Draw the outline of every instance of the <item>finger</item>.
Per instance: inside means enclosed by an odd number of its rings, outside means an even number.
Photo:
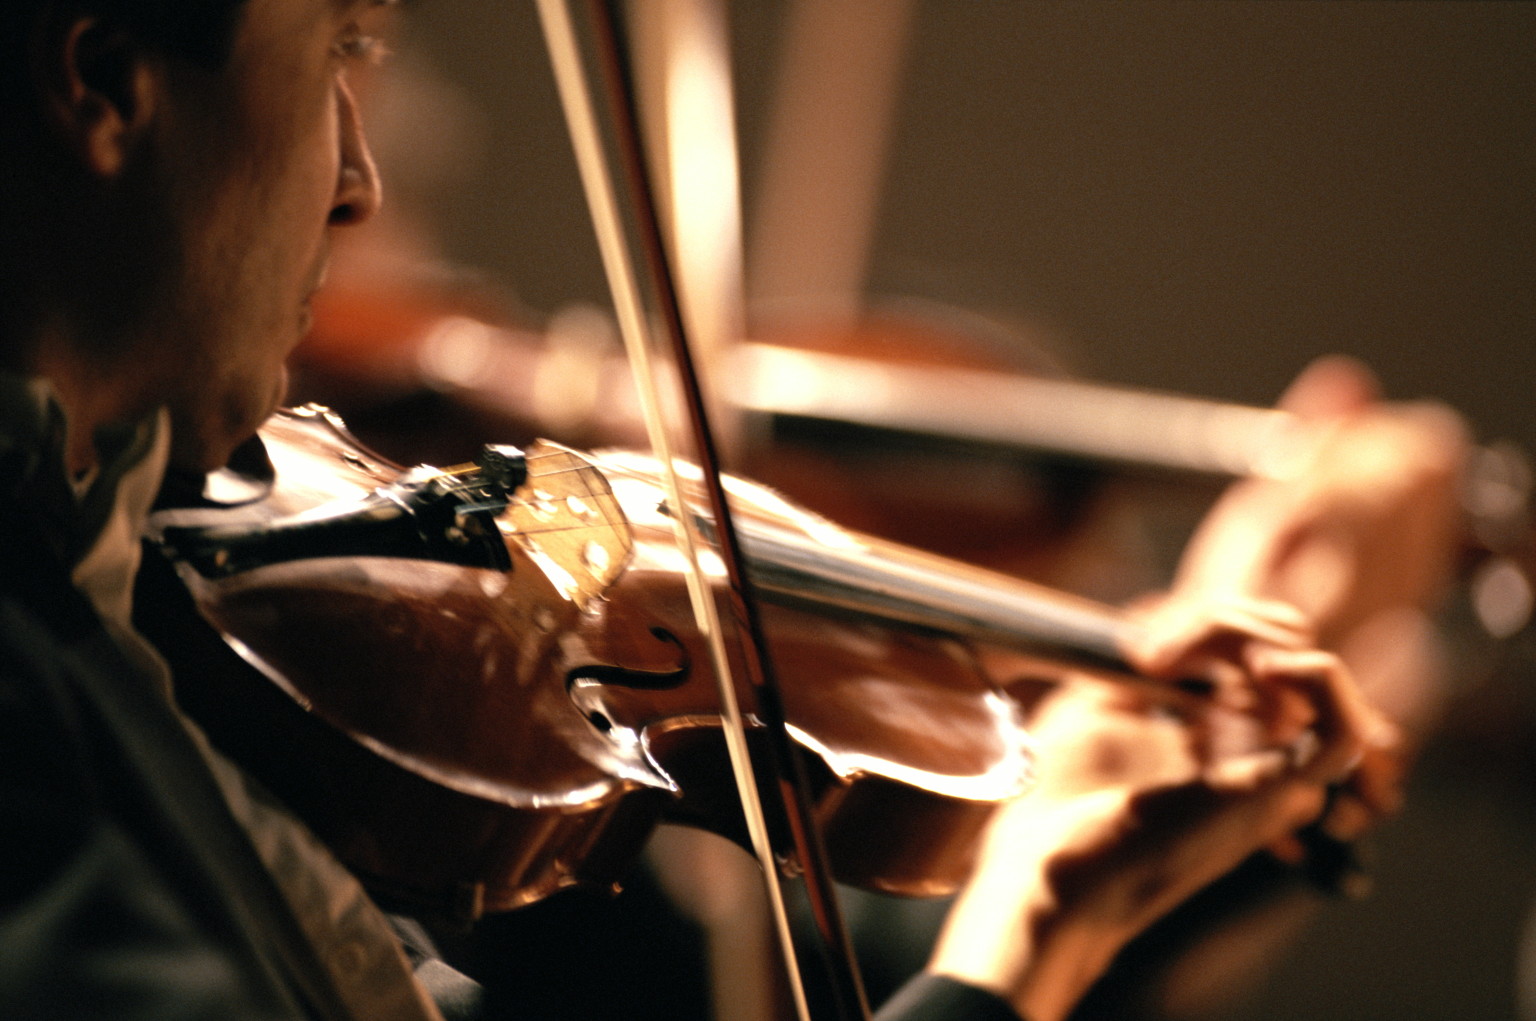
[[[1293,867],[1297,867],[1303,864],[1307,855],[1307,848],[1302,839],[1295,832],[1287,832],[1269,843],[1265,848],[1271,856],[1281,863]]]
[[[1232,793],[1252,792],[1287,777],[1293,768],[1290,755],[1283,749],[1270,748],[1255,750],[1240,754],[1230,754],[1217,757],[1205,767],[1202,773],[1202,781],[1215,790]]]
[[[1253,628],[1263,633],[1255,636],[1278,641],[1288,638],[1306,638],[1311,632],[1310,620],[1293,604],[1232,591],[1217,598],[1206,596],[1169,598],[1153,610],[1167,615],[1169,627],[1193,632],[1206,631],[1221,627],[1238,630]]]
[[[1331,837],[1347,841],[1358,839],[1370,830],[1380,819],[1380,815],[1360,799],[1340,790],[1332,799],[1319,822],[1321,829]]]
[[[1245,645],[1255,642],[1297,649],[1311,644],[1311,630],[1306,618],[1292,606],[1268,600],[1233,598],[1214,603],[1207,600],[1171,599],[1132,615],[1124,653],[1135,667],[1152,676],[1171,677],[1203,667],[1211,659],[1234,659]]]
[[[1313,650],[1254,648],[1247,658],[1249,667],[1260,684],[1286,685],[1306,695],[1316,717],[1309,732],[1316,736],[1315,749],[1295,767],[1298,778],[1323,785],[1340,782],[1347,778],[1361,761],[1374,736],[1382,732],[1383,720],[1363,699],[1341,661],[1330,653]]]
[[[1256,687],[1255,708],[1251,711],[1256,723],[1262,730],[1262,739],[1271,746],[1294,749],[1315,726],[1317,719],[1316,709],[1309,694],[1288,684],[1262,683]]]
[[[1406,771],[1401,742],[1397,738],[1396,728],[1386,724],[1380,731],[1369,734],[1366,748],[1359,765],[1340,787],[1340,799],[1358,806],[1361,812],[1368,814],[1370,824],[1400,812],[1404,800],[1403,785]]]

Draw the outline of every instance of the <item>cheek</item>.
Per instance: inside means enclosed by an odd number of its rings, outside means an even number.
[[[236,274],[231,283],[239,295],[236,305],[244,321],[235,327],[253,349],[239,356],[244,361],[269,362],[286,354],[308,328],[308,302],[319,283],[328,257],[329,222],[335,190],[336,171],[334,159],[327,158],[319,138],[296,145],[281,168],[275,168],[251,194],[254,199],[234,232]]]
[[[254,215],[252,240],[266,239],[280,259],[285,251],[300,259],[316,250],[323,242],[337,194],[341,166],[335,81],[328,78],[305,89],[304,95],[287,106],[279,106],[253,134],[247,174]]]

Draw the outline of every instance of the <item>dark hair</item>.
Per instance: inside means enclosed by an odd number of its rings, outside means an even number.
[[[20,271],[26,269],[25,252],[41,244],[41,237],[25,240],[42,228],[51,211],[43,198],[53,194],[49,180],[59,167],[57,146],[47,141],[34,63],[43,35],[69,23],[71,19],[93,17],[130,35],[136,45],[169,61],[184,62],[213,71],[227,64],[248,4],[246,0],[0,0],[0,238],[5,239],[0,252],[0,302],[14,315],[18,304],[14,286],[29,288]]]
[[[219,67],[228,59],[247,0],[0,0],[0,89],[6,102],[14,102],[26,85],[29,41],[50,6],[84,15],[96,14],[114,21],[132,32],[143,44],[173,57],[188,60],[209,68]]]
[[[143,42],[168,54],[211,67],[221,66],[229,56],[246,0],[71,0],[84,9],[95,9],[118,18],[138,34]]]

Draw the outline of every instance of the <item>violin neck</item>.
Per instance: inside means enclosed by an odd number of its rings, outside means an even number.
[[[1070,659],[1090,666],[1127,670],[1122,653],[1130,626],[1123,615],[1112,607],[1038,586],[1013,577],[865,536],[851,537],[845,545],[830,546],[783,527],[748,518],[737,523],[752,582],[762,598],[779,604],[804,606],[910,627],[917,627],[995,645]]]

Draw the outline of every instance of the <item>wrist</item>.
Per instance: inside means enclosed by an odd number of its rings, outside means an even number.
[[[979,987],[1007,1001],[1019,1015],[1032,1021],[1063,1021],[1082,1000],[1129,938],[1057,917],[1042,918],[1019,933],[1017,941],[1001,951],[966,958],[937,952],[929,966],[931,972]]]
[[[1114,911],[1095,910],[1081,897],[1064,897],[1052,877],[1053,854],[1043,849],[1038,855],[1015,855],[1007,869],[989,870],[976,876],[957,899],[930,962],[929,971],[985,989],[1006,1000],[1022,1016],[1033,1021],[1059,1021],[1067,1016],[1135,933],[1134,926],[1118,921]]]

